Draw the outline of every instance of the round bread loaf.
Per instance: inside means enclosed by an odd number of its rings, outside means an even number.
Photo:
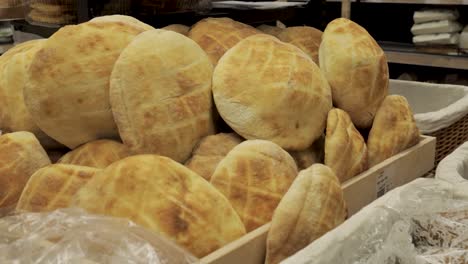
[[[25,102],[36,124],[46,133],[59,142],[70,148],[74,148],[84,143],[101,138],[117,138],[118,134],[111,112],[108,95],[109,91],[109,78],[115,62],[122,51],[143,29],[125,23],[101,21],[99,22],[89,22],[78,25],[63,27],[48,39],[34,58],[29,69],[29,81],[24,90]]]
[[[116,22],[125,23],[142,28],[144,30],[151,30],[155,29],[155,28],[133,17],[124,15],[109,15],[105,16],[96,17],[90,20],[90,21],[95,22]]]
[[[295,45],[311,57],[314,62],[318,64],[319,60],[318,59],[318,53],[321,41],[322,31],[312,27],[304,26],[300,26],[296,27],[289,27],[283,30],[278,36],[281,41]]]
[[[188,35],[192,39],[199,44],[208,55],[214,66],[216,65],[225,52],[231,48],[244,38],[261,33],[261,32],[250,26],[233,20],[229,18],[206,18],[193,25]]]
[[[354,124],[359,128],[369,128],[380,105],[388,93],[389,74],[387,61],[384,52],[366,30],[357,24],[345,18],[340,18],[329,23],[324,32],[319,52],[320,68],[324,73],[332,89],[333,101],[335,106],[347,112],[350,116]]]
[[[244,140],[234,133],[219,133],[221,134],[211,135],[204,138],[198,143],[193,152],[191,159],[187,161],[186,166],[204,178],[209,181],[216,168],[219,163],[232,149]]]
[[[190,27],[180,24],[171,24],[173,25],[169,25],[161,29],[173,31],[181,34],[187,36],[189,32],[190,28]]]
[[[128,218],[134,222],[172,239],[198,257],[202,257],[245,234],[245,229],[240,219],[226,198],[218,191],[200,176],[176,162],[168,158],[154,155],[139,155],[126,158],[112,164],[92,179],[78,192],[74,204],[93,213]]]
[[[37,170],[50,164],[49,157],[36,138],[31,132],[16,132],[14,133],[10,133],[0,136],[0,208],[12,206],[17,202],[30,176]]]
[[[30,177],[22,193],[17,205],[16,210],[21,211],[40,212],[53,211],[60,208],[66,208],[70,206],[70,203],[73,197],[78,191],[84,185],[101,170],[95,168],[65,164],[53,164],[38,170]]]
[[[253,230],[270,221],[276,207],[296,177],[298,172],[294,159],[288,153],[272,142],[261,140],[248,140],[234,147],[218,165],[211,179],[211,183],[228,198],[234,208],[241,218],[248,232]]]
[[[277,37],[284,31],[284,28],[279,27],[275,26],[265,25],[267,24],[263,24],[259,26],[256,28],[264,33]]]
[[[28,44],[30,48],[11,56],[11,57],[0,66],[0,73],[2,77],[0,80],[0,100],[2,103],[2,110],[0,110],[0,129],[5,132],[29,131],[35,135],[44,147],[49,148],[53,148],[59,146],[59,143],[58,143],[46,135],[34,122],[25,104],[24,100],[23,91],[27,81],[27,72],[33,58],[37,51],[41,49],[45,41],[46,40],[35,40]]]
[[[124,158],[130,156],[130,151],[124,144],[111,140],[96,140],[87,143],[69,152],[63,156],[59,159],[58,163],[79,165],[82,166],[87,166],[97,168],[105,168],[114,162]]]
[[[290,150],[305,150],[324,133],[327,114],[332,107],[331,90],[325,78],[315,63],[303,52],[298,48],[290,44],[284,43],[272,36],[261,34],[246,38],[227,52],[219,62],[214,72],[213,79],[213,94],[218,111],[227,124],[243,137],[247,139],[263,139],[272,141],[284,148]]]
[[[116,63],[112,73],[110,95],[112,109],[122,140],[133,152],[141,154],[158,154],[169,157],[179,162],[183,162],[188,159],[194,147],[201,138],[214,132],[212,108],[211,83],[213,68],[205,52],[192,40],[180,34],[165,30],[153,30],[142,33],[124,50]]]

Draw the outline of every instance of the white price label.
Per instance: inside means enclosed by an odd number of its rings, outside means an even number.
[[[381,171],[377,177],[376,188],[377,199],[378,198],[382,196],[393,188],[393,185],[391,180],[391,176],[389,176],[385,171],[382,171],[382,173]]]

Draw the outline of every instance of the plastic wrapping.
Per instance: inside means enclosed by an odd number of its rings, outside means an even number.
[[[197,259],[168,240],[153,233],[126,220],[101,216],[90,215],[79,209],[64,209],[48,213],[26,213],[10,216],[0,219],[0,263],[36,264],[71,263],[154,263],[175,264],[196,263]]]
[[[455,196],[458,197],[468,199],[468,141],[459,147],[452,153],[443,159],[439,164],[437,168],[435,178],[446,181],[455,185]]]
[[[454,197],[455,187],[451,184],[443,181],[432,179],[420,179],[390,192],[358,213],[334,230],[330,232],[282,263],[289,264],[312,263],[373,264],[377,263],[394,264],[415,264],[450,263],[455,264],[468,263],[468,200]]]

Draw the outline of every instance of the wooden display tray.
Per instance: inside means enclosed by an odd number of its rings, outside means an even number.
[[[342,185],[350,216],[354,214],[364,207],[392,189],[405,184],[423,175],[431,170],[434,165],[436,141],[435,137],[422,136],[419,144],[392,157],[375,166],[346,182]],[[268,223],[205,257],[200,260],[200,263],[209,264],[263,264],[265,255],[266,239],[270,224]]]

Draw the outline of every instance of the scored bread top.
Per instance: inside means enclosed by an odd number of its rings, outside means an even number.
[[[165,30],[152,30],[140,34],[122,53],[115,65],[111,79],[110,96],[113,114],[123,141],[133,152],[141,154],[157,154],[169,157],[179,162],[183,162],[187,160],[197,142],[203,137],[214,133],[214,126],[212,114],[212,107],[211,84],[213,68],[205,52],[192,40],[178,33]]]
[[[313,61],[317,64],[319,63],[318,54],[319,49],[321,41],[322,34],[323,32],[315,28],[306,26],[299,26],[297,27],[289,27],[283,30],[278,36],[281,41],[295,45],[312,58]]]
[[[213,65],[216,65],[219,60],[224,54],[227,51],[243,39],[250,36],[261,33],[261,32],[250,26],[233,20],[229,18],[206,18],[193,25],[188,35],[192,39],[199,44],[208,55]]]
[[[325,127],[327,114],[332,106],[331,90],[326,80],[318,67],[307,55],[294,45],[285,43],[272,36],[260,34],[244,39],[226,53],[216,67],[213,76],[213,94],[217,109],[223,119],[233,130],[246,139],[261,139],[271,141],[288,150],[304,150],[323,134]]]
[[[38,170],[30,177],[22,193],[17,205],[16,210],[20,211],[37,212],[42,212],[53,211],[60,208],[68,208],[72,199],[79,189],[83,186],[100,171],[100,169],[82,166],[79,166],[67,164],[53,164]]]
[[[119,142],[111,140],[96,140],[87,143],[67,153],[59,159],[57,163],[70,164],[93,167],[96,168],[104,168],[116,161],[122,159],[131,155],[130,150],[123,144]]]
[[[388,93],[389,76],[387,60],[384,52],[368,32],[359,25],[345,18],[339,18],[329,23],[323,34],[319,52],[320,68],[324,73],[332,89],[333,101],[335,106],[347,112],[350,116],[354,124],[359,128],[367,128],[371,127],[374,116],[383,100]]]
[[[277,145],[271,142],[263,140],[247,140],[233,148],[219,164],[216,169],[211,179],[211,183],[222,193],[227,197],[241,218],[248,232],[253,230],[270,221],[276,207],[286,192],[297,175],[297,167],[292,157]]]
[[[245,234],[245,229],[240,219],[226,198],[203,178],[180,164],[168,158],[155,155],[136,155],[116,162],[105,169],[85,185],[76,196],[75,205],[94,213],[127,218],[155,232],[170,238],[198,257],[204,256]]]
[[[95,21],[76,25],[63,27],[49,38],[35,56],[31,64],[28,76],[29,80],[24,90],[25,102],[35,122],[43,131],[56,140],[70,148],[72,148],[98,138],[116,138],[118,135],[110,108],[108,95],[109,91],[109,78],[115,62],[123,49],[132,41],[135,36],[145,30],[122,22]]]

